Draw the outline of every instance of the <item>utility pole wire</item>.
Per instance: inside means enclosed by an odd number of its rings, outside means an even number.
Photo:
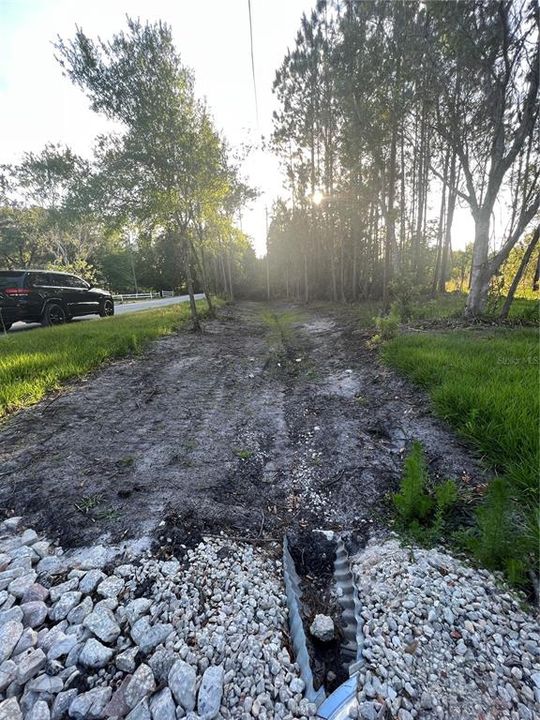
[[[254,93],[255,107],[256,119],[257,128],[259,128],[259,116],[258,107],[257,90],[255,68],[254,58],[253,37],[252,13],[251,8],[251,0],[248,0],[249,27],[250,29],[250,40],[251,62],[253,83]]]

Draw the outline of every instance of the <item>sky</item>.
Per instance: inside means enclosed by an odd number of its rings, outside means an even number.
[[[70,146],[75,152],[90,157],[95,135],[108,129],[107,122],[91,111],[83,93],[64,76],[54,56],[53,43],[57,37],[71,38],[78,24],[87,34],[107,39],[124,26],[126,14],[148,21],[163,20],[171,25],[176,45],[184,63],[195,71],[197,94],[206,99],[216,125],[234,148],[247,144],[260,147],[261,136],[269,137],[272,127],[272,113],[276,106],[272,90],[274,75],[288,48],[293,46],[302,13],[309,13],[316,0],[251,0],[252,12],[258,111],[256,116],[251,66],[248,6],[247,0],[0,0],[0,163],[17,162],[25,151],[38,151],[48,142],[58,142]],[[268,152],[258,149],[248,156],[243,169],[250,183],[261,191],[260,197],[242,214],[242,228],[252,239],[258,256],[265,253],[265,211],[283,191],[278,161]],[[473,238],[469,212],[464,210],[457,213],[453,231],[453,247],[462,247]]]

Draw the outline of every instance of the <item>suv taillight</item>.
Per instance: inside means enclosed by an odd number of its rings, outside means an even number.
[[[27,296],[30,294],[30,290],[25,288],[8,287],[3,290],[4,294],[11,297],[16,297]]]

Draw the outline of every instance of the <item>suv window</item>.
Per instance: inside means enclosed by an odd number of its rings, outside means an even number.
[[[25,273],[23,272],[0,271],[0,289],[4,288],[13,287],[21,287]]]
[[[69,276],[70,282],[73,282],[73,287],[81,288],[86,289],[88,288],[88,283],[79,277],[77,276]]]
[[[50,276],[51,281],[51,285],[58,287],[75,287],[75,284],[72,282],[70,282],[70,276],[58,273],[51,273]]]
[[[50,286],[51,283],[49,275],[46,273],[36,272],[29,274],[29,282],[30,286]]]
[[[64,287],[77,288],[86,288],[86,283],[81,279],[76,276],[70,275],[61,275],[57,276]]]

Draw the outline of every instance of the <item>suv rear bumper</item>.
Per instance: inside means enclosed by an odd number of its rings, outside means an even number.
[[[16,305],[0,305],[0,313],[4,322],[12,324],[19,321],[30,322],[40,322],[40,318],[38,317],[33,318],[29,317],[28,310],[27,308]],[[0,326],[2,324],[0,320]]]

